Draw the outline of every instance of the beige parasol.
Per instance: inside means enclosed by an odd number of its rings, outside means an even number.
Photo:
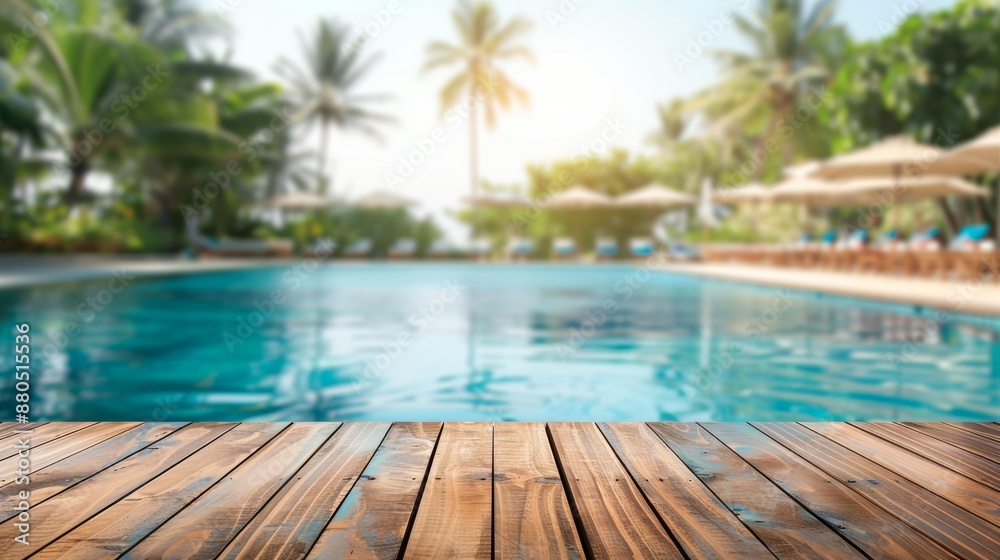
[[[657,208],[661,209],[697,205],[697,198],[656,183],[654,183],[627,193],[614,200],[616,206],[626,207]]]

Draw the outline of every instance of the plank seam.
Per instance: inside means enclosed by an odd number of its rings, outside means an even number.
[[[581,545],[585,556],[588,560],[595,560],[592,545],[590,541],[589,536],[584,530],[582,519],[579,512],[579,507],[574,497],[568,481],[561,457],[560,457],[550,429],[550,423],[545,423],[545,428],[547,437],[551,450],[570,509],[576,529],[581,541]]]
[[[951,446],[961,449],[979,456],[993,463],[1000,464],[1000,460],[996,457],[992,457],[985,455],[981,452],[974,449],[970,449],[964,446],[961,446],[940,436],[921,430],[917,427],[905,423],[899,422],[897,424],[915,432],[923,437],[931,438]]]
[[[49,543],[35,551],[32,556],[36,555],[49,546],[55,543],[60,539],[126,498],[159,476],[159,475],[144,482],[135,489],[125,494],[106,506],[62,533],[57,537],[53,539]],[[124,457],[119,461],[79,481],[75,484],[63,490],[64,492],[108,469],[129,458],[168,437],[175,434],[186,427],[193,424],[188,423],[160,439],[152,442],[126,457]],[[214,438],[186,456],[176,464],[180,464],[192,455],[210,444],[239,425],[235,423],[232,427],[224,431]],[[164,474],[173,468],[173,466],[159,474]],[[129,551],[127,550],[122,553],[122,556]]]
[[[873,498],[852,485],[841,483],[853,492],[900,521],[917,533],[922,535],[947,551],[961,558],[961,553],[954,550],[953,547],[945,543],[921,529],[886,506],[880,503]],[[780,442],[759,428],[753,423],[747,423],[752,427],[760,432],[785,449],[789,452],[799,457],[834,480],[840,483],[840,479],[836,476]],[[844,448],[847,452],[857,455],[854,451]]]
[[[218,480],[189,501],[183,506],[154,528],[122,552],[119,556],[119,558],[126,556],[129,552],[162,527],[168,523],[174,518],[189,507],[206,493],[226,479],[228,475],[252,457],[268,444],[291,427],[293,423],[288,423],[285,427],[261,445],[244,459],[220,476]],[[172,470],[183,463],[194,454],[206,448],[227,433],[239,427],[244,422],[240,422],[224,432],[157,476],[143,484],[140,488]],[[131,495],[134,491],[125,496]],[[115,504],[110,504],[109,508]]]
[[[672,529],[661,515],[654,504],[642,489],[635,476],[625,463],[614,446],[600,427],[600,423],[597,423],[597,428],[610,450],[632,482],[634,487],[643,498],[646,503],[668,535],[679,552],[685,559],[692,560],[691,556],[675,535]],[[674,452],[668,448],[669,453]]]
[[[434,461],[442,433],[445,426],[445,422],[441,422],[438,433],[436,437],[430,454],[422,481],[418,489],[404,533],[400,542],[400,547],[396,555],[397,560],[402,560],[409,541],[413,526],[415,522],[419,508],[429,477],[431,471],[431,467]]]
[[[375,448],[368,460],[358,472],[352,485],[344,494],[344,498],[337,505],[330,517],[316,535],[316,537],[300,557],[307,558],[323,534],[330,523],[344,504],[347,497],[361,479],[361,476],[369,466],[383,444],[396,423],[390,423],[379,443]],[[262,506],[261,510],[265,509]]]
[[[759,469],[751,462],[721,439],[714,434],[707,426],[697,423],[708,434],[722,445],[731,451],[780,491],[796,503],[821,523],[826,526],[843,540],[867,558],[871,559],[874,558],[860,548],[860,546],[844,534],[836,527],[810,508],[803,502],[793,494],[786,490],[765,473]],[[775,441],[777,445],[797,456],[799,455]],[[800,457],[806,463],[818,469],[812,463]],[[839,480],[835,476],[831,478],[839,483]],[[767,438],[774,440],[766,434],[762,434]],[[756,429],[751,423],[746,424]],[[826,472],[819,469],[820,471],[829,476]]]

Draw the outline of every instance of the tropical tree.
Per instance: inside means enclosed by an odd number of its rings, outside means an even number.
[[[441,110],[442,114],[465,98],[470,104],[470,175],[472,194],[478,190],[478,123],[480,103],[488,128],[495,125],[497,107],[509,109],[514,99],[526,104],[529,96],[523,89],[511,82],[500,68],[501,61],[518,58],[533,60],[532,52],[520,41],[531,28],[531,22],[518,16],[503,24],[491,2],[461,0],[451,14],[460,39],[456,45],[441,41],[432,41],[426,48],[427,60],[422,70],[427,71],[444,66],[459,66],[458,70],[446,83],[440,93]]]
[[[689,110],[702,113],[709,120],[708,135],[724,134],[736,129],[751,130],[757,137],[757,152],[769,145],[781,145],[786,159],[792,157],[790,135],[800,136],[800,129],[813,129],[818,127],[817,119],[809,118],[802,122],[794,120],[800,101],[810,90],[827,82],[841,59],[848,40],[843,28],[833,23],[837,0],[821,0],[807,11],[802,0],[761,0],[751,18],[738,13],[734,18],[736,29],[750,42],[750,52],[731,50],[715,51],[724,72],[723,79],[695,96],[688,104]],[[755,175],[760,176],[764,171],[764,165],[758,165]]]
[[[319,192],[324,195],[328,190],[327,159],[330,128],[335,125],[343,129],[356,129],[375,137],[380,137],[376,124],[392,121],[391,117],[369,109],[369,103],[385,100],[387,96],[379,94],[355,94],[359,83],[370,71],[377,61],[377,57],[363,57],[362,46],[349,42],[349,28],[334,20],[320,20],[315,33],[311,38],[300,37],[305,68],[301,68],[285,58],[280,60],[278,70],[290,83],[293,97],[297,105],[298,118],[310,122],[318,122],[320,129],[320,147],[318,157],[318,168],[320,175]]]

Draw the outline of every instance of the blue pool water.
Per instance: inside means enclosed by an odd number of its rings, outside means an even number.
[[[32,415],[35,420],[665,420],[669,421],[800,420],[996,420],[1000,415],[1000,320],[948,315],[917,309],[687,277],[623,266],[414,264],[336,264],[309,271],[286,268],[126,280],[127,286],[104,279],[81,283],[0,291],[0,316],[7,325],[28,321],[32,328]],[[12,334],[0,344],[3,371],[13,371]],[[0,402],[13,403],[13,374],[0,378]],[[3,408],[2,419],[13,419],[13,405]]]

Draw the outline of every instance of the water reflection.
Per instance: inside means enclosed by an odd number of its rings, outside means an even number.
[[[33,352],[44,357],[45,367],[34,387],[35,418],[68,420],[364,420],[992,420],[1000,413],[1000,320],[952,316],[921,310],[661,274],[639,281],[632,267],[417,265],[332,266],[314,272],[247,333],[238,330],[281,284],[281,271],[258,271],[137,281],[88,321],[76,310],[101,287],[99,282],[0,292],[0,312],[7,324],[28,320],[34,329]],[[449,281],[462,287],[451,302],[438,301]],[[0,398],[12,398],[10,380],[0,380]],[[7,367],[12,354],[7,351],[0,360]]]

